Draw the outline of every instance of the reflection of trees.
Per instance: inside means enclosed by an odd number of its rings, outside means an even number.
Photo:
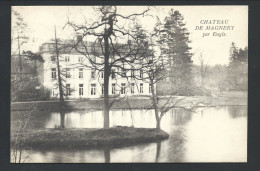
[[[190,122],[191,118],[192,112],[190,111],[185,110],[181,109],[174,109],[173,111],[173,115],[172,115],[174,118],[174,125],[181,125],[186,124],[189,120]]]
[[[60,110],[60,126],[61,128],[65,128],[65,111],[64,110]]]
[[[156,155],[155,162],[158,162],[160,156],[161,150],[161,141],[159,141],[157,142]]]
[[[247,107],[243,106],[227,106],[228,112],[231,118],[235,118],[242,117],[247,115]]]
[[[183,129],[179,127],[176,130],[175,128],[173,135],[172,134],[169,138],[168,145],[169,146],[168,151],[168,161],[175,162],[182,162],[184,157],[185,149],[184,145],[186,140],[185,141],[184,129]]]
[[[110,163],[110,149],[106,147],[104,150],[105,163]]]
[[[20,115],[27,115],[25,114],[29,112],[31,113],[30,118],[30,122],[28,124],[29,127],[32,128],[44,128],[46,123],[50,121],[51,119],[51,112],[49,111],[43,111],[35,110],[33,111],[11,111],[11,115],[12,121],[16,121],[19,120]],[[14,126],[14,128],[18,126],[14,124],[12,127]]]

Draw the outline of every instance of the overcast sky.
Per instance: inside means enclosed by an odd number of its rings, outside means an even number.
[[[190,33],[190,38],[191,42],[190,45],[194,54],[193,60],[196,65],[198,62],[197,58],[198,52],[203,52],[203,55],[210,65],[219,64],[228,64],[229,50],[231,42],[235,42],[237,46],[243,48],[248,45],[248,6],[155,6],[157,7],[152,7],[149,13],[155,17],[139,17],[139,21],[147,31],[151,31],[156,21],[156,14],[162,21],[167,16],[170,9],[179,10],[184,17],[184,21],[186,22],[186,27]],[[88,6],[20,6],[18,7],[12,7],[12,9],[20,13],[24,20],[28,25],[28,36],[30,37],[30,41],[26,47],[31,50],[37,51],[42,43],[47,42],[54,37],[54,27],[56,24],[57,30],[57,34],[59,38],[72,38],[73,36],[71,28],[63,28],[67,21],[68,17],[74,22],[81,23],[85,20],[83,14],[88,22],[95,21],[97,16],[92,7]],[[223,37],[212,36],[202,37],[203,32],[212,34],[215,31],[195,30],[195,26],[201,26],[200,21],[202,20],[228,20],[228,24],[223,25],[219,24],[209,24],[212,26],[235,26],[234,30],[224,31],[216,31],[221,33],[225,32],[227,36]],[[146,6],[120,6],[118,8],[118,12],[125,15],[137,12],[140,12],[147,8]]]

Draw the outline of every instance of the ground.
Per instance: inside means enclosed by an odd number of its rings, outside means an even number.
[[[161,130],[156,129],[152,128],[144,128],[122,127],[112,127],[114,128],[104,129],[75,128],[71,129],[39,129],[30,131],[29,133],[25,135],[25,139],[24,146],[32,147],[37,148],[58,148],[63,147],[67,148],[72,147],[80,147],[103,146],[117,146],[124,145],[122,146],[129,145],[138,143],[151,142],[166,139],[169,137],[169,134]],[[14,134],[11,138],[11,144],[13,144]]]

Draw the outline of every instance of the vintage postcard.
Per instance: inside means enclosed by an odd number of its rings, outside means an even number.
[[[248,114],[247,110],[248,82],[248,5],[211,6],[202,6],[11,6],[11,116],[10,163],[185,163],[208,162],[247,162],[247,126]]]

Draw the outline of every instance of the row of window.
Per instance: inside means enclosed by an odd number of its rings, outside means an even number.
[[[52,68],[51,78],[54,79],[56,79],[57,75],[56,72],[56,68]],[[66,70],[65,77],[67,78],[71,78],[70,69],[71,68],[66,68]],[[83,70],[81,67],[79,70],[79,78],[83,78]],[[91,78],[95,78],[96,72],[95,70],[91,70]],[[104,74],[105,73],[101,72],[101,78],[104,78]]]
[[[96,95],[96,84],[91,84],[90,94],[92,95]],[[121,88],[120,93],[122,94],[126,94],[126,85],[125,83],[121,83]],[[66,84],[66,95],[69,96],[71,95],[71,89],[70,84]],[[84,95],[84,93],[83,84],[79,84],[79,94],[80,96]],[[131,87],[130,90],[131,94],[134,94],[135,92],[135,83],[131,83]],[[140,83],[139,89],[139,93],[143,94],[142,93],[144,92],[143,83]],[[116,94],[116,85],[114,82],[112,85],[112,92],[110,93],[115,94]],[[104,92],[104,86],[102,83],[101,88],[101,93],[103,96]],[[149,84],[149,93],[151,93],[151,84]],[[52,95],[55,96],[55,89],[53,89]]]
[[[52,72],[51,77],[52,79],[56,79],[57,74],[56,73],[56,68],[52,68]],[[71,78],[70,69],[71,68],[66,68],[66,72],[65,77],[67,78]],[[94,69],[92,69],[91,72],[91,78],[95,78],[96,74],[96,70]],[[79,68],[79,78],[83,78],[83,68]],[[113,69],[111,72],[111,78],[114,79],[115,79],[116,75],[115,71]],[[131,77],[134,78],[135,72],[134,70],[131,70]],[[103,78],[104,78],[104,73],[102,70],[100,73],[100,77]],[[143,78],[143,70],[140,70],[140,78]],[[126,72],[122,72],[122,77],[126,77]]]
[[[70,62],[70,56],[65,56],[64,61],[66,62]],[[81,56],[78,57],[78,62],[82,63],[83,61],[83,57]],[[55,56],[51,56],[51,60],[52,62],[56,62],[56,57]]]
[[[65,56],[64,61],[66,62],[70,62],[70,56]],[[83,62],[83,57],[82,56],[78,56],[78,62],[81,63]],[[51,60],[52,62],[56,62],[56,56],[51,56]],[[94,55],[92,58],[91,56],[91,61],[95,63],[96,62],[96,58]],[[144,63],[144,59],[142,59],[141,58],[140,63]],[[103,57],[101,60],[103,61],[101,61],[103,64],[104,61]],[[152,63],[152,60],[149,60],[149,63]]]

